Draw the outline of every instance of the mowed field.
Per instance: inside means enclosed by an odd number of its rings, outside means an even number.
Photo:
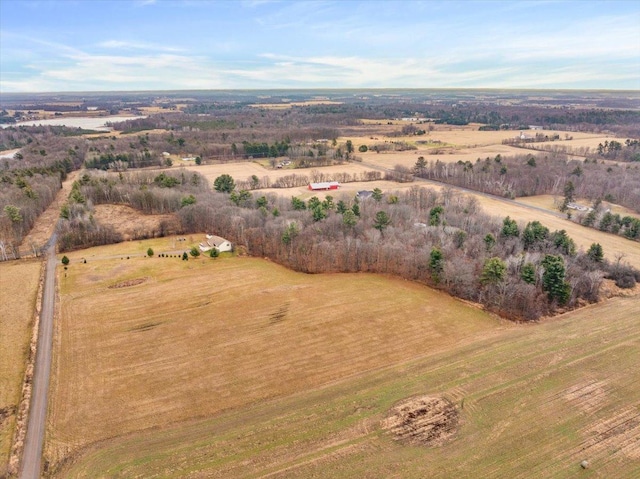
[[[66,452],[73,455],[55,470],[55,477],[379,478],[383,477],[424,478],[637,477],[640,473],[640,328],[640,302],[637,297],[617,298],[537,324],[517,325],[500,321],[419,285],[373,275],[300,275],[259,259],[231,258],[220,261],[182,261],[140,258],[125,264],[104,260],[70,269],[62,290],[63,314],[47,454],[54,463]],[[461,421],[452,441],[435,448],[395,442],[380,426],[393,404],[416,395],[443,396],[455,404]],[[107,286],[143,276],[145,283],[111,290]],[[581,470],[582,460],[589,461],[589,469]]]
[[[21,391],[34,321],[34,313],[41,269],[41,261],[27,261],[0,262],[0,478],[5,474],[15,426],[17,408],[21,398]]]
[[[190,259],[133,256],[121,260],[121,244],[67,254],[71,260],[68,270],[60,270],[61,315],[56,334],[46,458],[54,465],[94,443],[148,429],[164,430],[171,425],[249,407],[269,399],[286,397],[447,349],[514,326],[441,293],[404,280],[368,274],[304,275],[261,259],[240,257]],[[159,239],[149,243],[159,252]],[[145,242],[129,243],[144,250]]]

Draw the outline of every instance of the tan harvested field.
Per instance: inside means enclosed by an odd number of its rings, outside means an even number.
[[[564,140],[564,133],[561,132],[562,141],[544,142],[534,144],[535,147],[544,146],[548,146],[552,147],[558,145],[575,149],[589,147],[593,153],[598,147],[598,144],[613,140],[623,143],[623,139],[610,136],[598,135],[590,134],[580,134],[572,132],[567,133],[574,138],[571,140]]]
[[[238,162],[212,165],[181,165],[187,170],[196,171],[204,175],[211,184],[219,176],[223,174],[229,174],[237,181],[245,181],[255,174],[259,179],[268,176],[272,181],[291,174],[310,176],[313,169],[329,175],[333,173],[347,173],[351,174],[369,171],[373,171],[372,168],[364,166],[358,163],[348,163],[340,165],[312,168],[296,169],[274,169],[266,168],[255,162],[249,161]]]
[[[59,459],[61,454],[102,438],[106,438],[80,450],[57,470],[54,477],[214,477],[360,478],[364,477],[445,478],[615,477],[632,479],[640,475],[640,369],[636,367],[640,356],[640,302],[637,297],[618,298],[535,325],[505,324],[414,284],[365,275],[303,276],[260,260],[232,259],[221,262],[175,262],[160,272],[151,261],[139,260],[120,267],[105,261],[91,270],[73,270],[63,291],[63,322],[48,451],[48,459]],[[399,401],[418,396],[443,397],[455,406],[460,419],[452,440],[434,448],[394,441],[381,424]],[[222,287],[185,292],[182,285],[205,274],[210,284]],[[143,275],[149,280],[137,286],[110,290],[106,285]],[[251,296],[251,305],[229,292],[240,283]],[[89,309],[98,296],[110,315]],[[172,294],[180,295],[182,304],[169,306]],[[581,470],[580,461],[589,461],[589,470]]]
[[[403,141],[410,142],[436,140],[459,147],[468,147],[472,148],[482,146],[501,145],[503,140],[519,137],[520,131],[511,130],[491,131],[478,131],[478,125],[458,126],[434,125],[434,130],[424,135],[416,135],[392,137],[383,135],[374,136],[378,140],[373,140],[369,137],[349,137],[344,139],[351,139],[355,145],[364,144],[373,144],[391,140],[396,141]],[[597,140],[596,145],[601,141],[612,138],[602,134],[575,132],[569,133],[573,140],[564,140],[564,131],[546,130],[523,130],[526,135],[534,136],[537,132],[549,136],[556,134],[560,134],[561,140],[548,143],[561,145],[586,140],[590,142]],[[415,124],[417,128],[427,129],[427,125]],[[390,132],[399,130],[398,126],[388,128]],[[398,123],[403,125],[407,123]]]
[[[34,321],[34,317],[41,267],[41,261],[23,260],[22,261],[0,262],[0,477],[5,476],[12,439],[15,428],[16,414],[21,397],[21,391]]]
[[[516,202],[544,208],[552,211],[557,209],[557,204],[561,204],[563,200],[563,197],[555,197],[552,195],[539,195],[535,196],[517,198]],[[617,214],[624,216],[640,217],[639,214],[628,208],[608,202],[602,202],[602,207],[606,209],[610,209],[613,214]],[[576,203],[585,206],[590,206],[594,203],[587,200],[577,200]]]
[[[46,455],[53,463],[91,443],[153,427],[163,429],[177,422],[216,415],[223,411],[305,391],[369,371],[459,345],[479,336],[514,327],[441,293],[408,281],[369,274],[304,275],[263,260],[250,258],[199,259],[186,262],[175,258],[118,258],[120,244],[68,254],[72,261],[65,275],[60,270],[61,314],[55,345],[55,379],[51,391],[50,429]],[[89,258],[85,265],[79,261],[83,256]]]
[[[357,154],[366,163],[389,169],[393,169],[396,165],[400,165],[410,168],[414,166],[419,156],[423,156],[427,162],[434,162],[438,160],[445,163],[455,163],[459,161],[470,161],[475,163],[478,158],[483,159],[487,157],[493,158],[498,154],[512,156],[526,154],[528,151],[506,145],[496,145],[492,146],[482,146],[475,148],[443,149],[443,153],[435,154],[431,153],[431,147],[427,148],[420,147],[416,150],[410,150],[399,152],[385,152],[377,153],[373,151]]]

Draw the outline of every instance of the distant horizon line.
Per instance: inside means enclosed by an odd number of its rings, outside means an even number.
[[[56,91],[15,91],[7,92],[0,91],[0,95],[58,95],[69,94],[124,93],[148,93],[187,92],[296,92],[319,91],[495,91],[548,92],[606,92],[629,93],[640,93],[640,89],[593,88],[545,88],[483,87],[349,87],[345,88],[337,87],[307,87],[303,88],[295,87],[282,87],[280,88],[222,88],[200,89],[161,89],[139,90],[90,90]]]

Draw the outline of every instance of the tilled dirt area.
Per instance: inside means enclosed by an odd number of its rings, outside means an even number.
[[[435,446],[441,445],[451,439],[458,429],[459,417],[455,406],[449,401],[441,397],[423,396],[409,399],[398,404],[391,409],[388,416],[381,423],[382,428],[388,431],[395,440],[410,444],[418,445]]]
[[[135,278],[137,279],[133,279],[120,282],[114,284],[108,287],[110,289],[116,289],[134,286],[141,284],[147,281],[148,278]]]

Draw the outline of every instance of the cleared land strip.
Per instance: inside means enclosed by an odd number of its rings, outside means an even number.
[[[55,305],[55,286],[56,258],[55,251],[56,236],[52,235],[47,251],[47,260],[40,318],[35,368],[34,372],[32,394],[25,442],[22,460],[22,469],[20,475],[20,479],[39,479],[42,466],[42,455],[46,422],[48,393],[51,364],[53,329],[53,321]]]
[[[31,253],[33,247],[39,248],[46,244],[54,233],[62,206],[67,200],[73,184],[80,171],[73,171],[68,175],[66,180],[62,184],[62,188],[58,192],[55,199],[49,206],[37,219],[34,226],[24,238],[20,246],[20,251]]]

